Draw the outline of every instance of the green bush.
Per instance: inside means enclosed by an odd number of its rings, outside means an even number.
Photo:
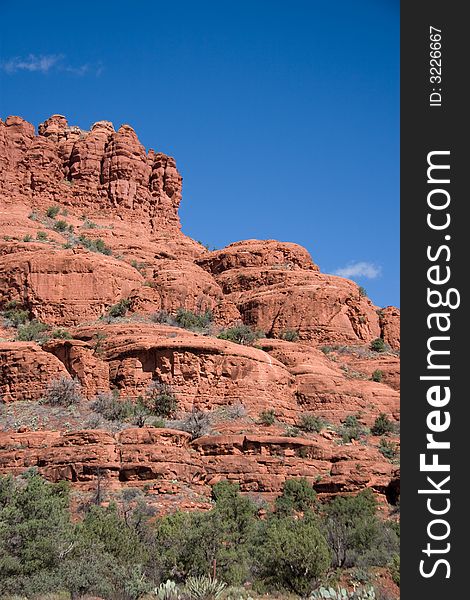
[[[47,232],[41,230],[37,232],[36,236],[38,241],[46,241],[48,238]]]
[[[287,330],[283,330],[280,334],[280,339],[291,342],[295,342],[299,340],[299,334],[298,330],[292,329],[285,329]]]
[[[10,476],[0,478],[0,586],[2,598],[10,595],[29,596],[58,590],[61,582],[60,571],[60,552],[65,550],[73,540],[73,528],[68,510],[68,486],[63,482],[53,485],[47,483],[31,470],[20,478],[16,479]]]
[[[322,507],[317,505],[311,487],[299,480],[285,485],[283,496],[289,500],[287,510],[268,511],[263,518],[259,518],[257,505],[246,495],[241,495],[237,485],[222,481],[213,486],[213,509],[207,511],[179,512],[155,518],[153,509],[147,505],[145,492],[127,487],[119,497],[120,509],[112,502],[105,508],[97,505],[108,498],[105,473],[95,469],[96,495],[85,507],[80,519],[71,519],[69,508],[69,486],[63,482],[58,484],[47,483],[32,470],[17,478],[0,476],[0,595],[36,598],[55,593],[54,598],[97,596],[111,600],[140,600],[153,589],[158,600],[180,600],[179,596],[195,598],[217,598],[221,586],[214,586],[207,576],[215,564],[218,580],[233,586],[250,585],[248,590],[235,595],[234,588],[226,590],[226,597],[232,600],[243,599],[252,589],[273,592],[284,598],[288,592],[307,597],[324,578],[329,566],[355,566],[363,570],[372,566],[389,568],[395,581],[399,582],[398,538],[395,524],[384,522],[379,518],[373,494],[368,490],[356,496],[338,497]],[[358,588],[362,593],[353,600],[366,600],[365,588]],[[202,579],[193,585],[195,577]]]
[[[321,418],[311,413],[302,414],[299,426],[303,431],[310,432],[314,432],[318,433],[325,428],[325,421]]]
[[[109,421],[124,422],[132,416],[133,412],[133,404],[129,400],[124,401],[119,398],[119,393],[115,391],[116,392],[99,393],[91,404],[90,406],[92,410],[102,415],[105,419]]]
[[[67,222],[64,220],[59,220],[55,222],[53,228],[54,230],[60,232],[64,232],[66,229],[67,231],[68,226]]]
[[[282,494],[276,499],[275,504],[276,514],[283,515],[291,515],[295,512],[305,512],[316,507],[317,503],[317,493],[304,477],[299,479],[287,479],[284,484]]]
[[[32,320],[32,321],[21,324],[18,327],[16,339],[19,341],[35,341],[40,344],[45,343],[49,338],[48,332],[49,326],[37,320]]]
[[[367,297],[367,293],[366,289],[362,286],[358,286],[358,290],[360,298],[361,297]]]
[[[275,411],[272,409],[268,409],[270,410],[265,410],[260,413],[259,418],[259,423],[263,425],[269,426],[274,424],[276,420],[276,418]]]
[[[383,371],[379,369],[377,369],[373,371],[371,378],[372,381],[381,383],[383,379]]]
[[[202,330],[208,328],[212,324],[213,318],[212,312],[209,309],[202,313],[195,313],[189,310],[179,308],[176,314],[175,319],[177,325],[185,329],[192,330]]]
[[[377,504],[372,490],[367,489],[354,496],[343,497],[338,496],[325,506],[322,526],[333,556],[333,567],[354,567],[387,566],[398,551],[399,539],[392,525],[381,520],[377,515]]]
[[[385,343],[383,339],[381,338],[377,338],[372,341],[370,345],[370,349],[376,352],[385,352],[387,348]]]
[[[316,518],[309,514],[301,518],[270,518],[263,532],[263,542],[259,549],[259,569],[261,578],[269,589],[278,590],[287,590],[303,597],[310,593],[317,583],[324,575],[330,565],[330,554],[326,540],[319,528]]]
[[[16,301],[7,302],[3,311],[3,317],[9,320],[14,327],[18,327],[19,325],[23,325],[28,322],[29,318],[29,312],[26,310],[21,308],[17,305]]]
[[[73,339],[73,337],[69,331],[63,328],[56,328],[51,331],[50,336],[51,338],[56,339]]]
[[[112,255],[112,250],[105,243],[101,238],[93,239],[87,238],[85,235],[81,234],[78,239],[81,244],[86,248],[93,252],[101,253],[107,255]]]
[[[32,236],[30,234],[26,234],[23,238],[23,242],[31,242],[32,240]]]
[[[60,208],[59,206],[55,205],[47,208],[46,212],[46,216],[53,219],[59,214]]]
[[[143,402],[150,412],[153,415],[167,418],[175,414],[178,408],[178,401],[170,385],[153,380],[146,390],[143,398]]]
[[[392,461],[398,457],[398,452],[397,445],[388,441],[387,439],[381,438],[379,446],[379,452],[386,458]]]
[[[265,334],[261,332],[253,330],[250,326],[244,324],[240,324],[233,327],[226,329],[219,333],[218,338],[230,341],[236,343],[244,345],[251,345]]]
[[[107,315],[112,318],[124,317],[129,309],[132,302],[128,299],[121,299],[119,302],[107,309]]]
[[[62,375],[59,379],[53,380],[49,383],[41,400],[42,403],[54,406],[69,406],[78,404],[83,398],[81,385],[77,379],[73,379],[63,376]]]
[[[343,422],[339,432],[342,436],[343,443],[349,443],[353,440],[358,440],[367,433],[367,429],[360,423],[356,415],[349,415]]]
[[[400,586],[400,554],[396,554],[392,557],[392,561],[389,567],[391,575],[393,580],[396,585]]]
[[[87,219],[86,218],[82,225],[83,228],[92,229],[94,229],[98,227],[97,224]]]
[[[374,424],[371,429],[372,435],[377,436],[381,436],[390,433],[394,432],[395,428],[394,424],[392,422],[385,413],[381,413],[375,420]]]

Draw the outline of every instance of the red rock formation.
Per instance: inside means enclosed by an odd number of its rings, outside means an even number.
[[[370,301],[361,295],[356,284],[340,277],[320,274],[307,252],[297,245],[268,241],[249,240],[231,245],[198,260],[198,264],[212,272],[225,294],[238,308],[245,322],[258,328],[270,336],[278,336],[287,329],[296,329],[302,338],[317,343],[350,343],[367,342],[380,336],[379,316]]]
[[[67,414],[67,427],[81,431],[0,432],[0,472],[19,473],[33,465],[50,480],[67,479],[78,485],[94,485],[98,470],[112,486],[150,482],[154,496],[178,495],[180,508],[206,507],[210,486],[223,477],[239,482],[244,493],[252,491],[271,497],[279,492],[286,477],[306,476],[320,493],[354,492],[367,486],[392,497],[397,487],[397,469],[378,452],[376,438],[340,447],[334,428],[354,413],[369,426],[380,412],[399,420],[399,310],[391,306],[380,310],[361,294],[355,282],[321,273],[307,251],[296,244],[248,239],[211,253],[181,232],[178,214],[183,182],[172,157],[143,148],[131,126],[123,125],[116,131],[110,122],[100,121],[86,131],[70,125],[62,115],[53,115],[36,130],[20,117],[9,117],[0,124],[0,312],[15,307],[52,327],[67,327],[72,339],[51,339],[46,342],[19,342],[12,320],[0,319],[0,398],[12,408],[25,401],[24,419],[0,419],[0,430],[25,422],[50,381],[66,375],[79,379],[86,399]],[[194,440],[181,431],[160,429],[127,429],[115,434],[80,429],[91,414],[90,402],[98,393],[115,390],[132,399],[143,393],[152,380],[171,384],[183,413],[198,407],[218,416],[217,434]],[[211,311],[215,320],[207,331],[198,333],[152,322],[159,311],[175,314],[180,307],[195,312]],[[242,321],[267,335],[251,348],[216,338],[221,329]],[[291,438],[303,412],[313,412],[334,424],[327,432]],[[67,428],[59,409],[49,421],[45,404],[33,427]],[[376,354],[369,349],[370,341],[380,336],[394,351]],[[126,299],[128,313],[116,319],[106,318],[108,309]],[[259,414],[272,409],[277,420],[271,427],[260,425]],[[281,339],[288,329],[298,333],[299,341],[289,342]],[[370,381],[376,370],[382,371],[382,382]],[[228,415],[230,406],[244,406],[244,410]],[[157,509],[164,510],[173,505],[164,499]],[[57,205],[58,215],[48,214],[49,207]]]
[[[42,350],[37,344],[30,342],[0,342],[0,401],[5,402],[31,400],[40,400],[49,382],[62,376],[69,376],[63,363],[54,356]]]
[[[287,477],[306,477],[320,494],[357,492],[365,487],[370,487],[384,496],[397,477],[397,469],[381,456],[375,447],[356,444],[336,447],[320,436],[313,440],[298,438],[249,435],[207,436],[191,442],[188,434],[176,430],[145,428],[141,429],[128,429],[114,436],[103,431],[80,431],[71,433],[51,432],[0,433],[0,473],[12,473],[19,474],[34,466],[41,474],[53,481],[64,479],[79,483],[96,482],[98,474],[105,479],[107,487],[115,488],[130,482],[134,485],[155,483],[163,493],[171,482],[208,493],[209,487],[224,478],[239,483],[242,492],[255,492],[270,498],[279,493]]]

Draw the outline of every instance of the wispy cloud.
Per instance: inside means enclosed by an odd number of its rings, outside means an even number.
[[[380,276],[381,272],[381,267],[372,263],[365,261],[360,261],[358,262],[353,262],[344,267],[340,268],[335,271],[335,274],[342,277],[351,278],[361,278],[374,279]]]
[[[63,55],[40,55],[30,54],[25,57],[14,57],[1,63],[2,69],[8,73],[14,73],[20,71],[36,72],[47,73],[63,59]]]
[[[82,64],[77,66],[70,64],[66,59],[65,55],[61,54],[40,55],[32,54],[28,54],[30,55],[13,57],[0,63],[0,69],[10,74],[21,72],[39,73],[46,74],[52,71],[60,71],[72,74],[78,76],[83,76],[87,74],[98,76],[102,73],[103,67],[101,63],[95,64]]]

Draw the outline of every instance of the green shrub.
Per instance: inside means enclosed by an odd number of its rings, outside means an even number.
[[[339,432],[342,436],[343,443],[349,443],[353,440],[358,440],[367,433],[367,429],[360,423],[356,415],[349,415],[343,422]]]
[[[230,341],[236,343],[244,345],[251,345],[265,334],[261,332],[253,330],[250,326],[243,324],[238,324],[233,327],[226,329],[219,333],[218,338]]]
[[[48,483],[31,470],[19,478],[9,476],[0,478],[0,594],[2,598],[17,595],[22,598],[58,590],[60,580],[59,567],[61,550],[67,548],[73,538],[73,528],[68,510],[69,497],[67,484],[63,482],[53,485]]]
[[[381,413],[375,420],[374,424],[371,429],[372,435],[377,436],[381,436],[390,433],[394,432],[395,428],[394,424],[392,422],[385,413]]]
[[[175,414],[178,408],[178,401],[170,385],[156,381],[152,381],[146,390],[143,398],[143,402],[153,416],[154,415],[167,418]]]
[[[54,406],[69,406],[78,404],[83,398],[81,385],[77,379],[73,379],[63,376],[58,379],[52,380],[47,387],[43,397],[41,400],[42,403]]]
[[[332,553],[334,567],[348,567],[357,566],[361,567],[382,566],[388,565],[399,549],[399,539],[392,525],[381,520],[377,515],[377,503],[371,489],[367,489],[354,496],[343,497],[338,495],[324,507],[324,516],[322,520],[322,525]]]
[[[97,224],[87,219],[85,219],[82,225],[83,228],[90,229],[94,229],[98,227]]]
[[[66,229],[67,231],[68,226],[67,222],[64,220],[59,220],[55,222],[53,228],[54,230],[60,232],[64,232]]]
[[[46,212],[46,216],[53,219],[57,216],[60,210],[60,207],[56,205],[55,205],[47,208]]]
[[[16,339],[19,341],[35,341],[40,344],[46,342],[49,338],[47,333],[49,329],[48,325],[45,324],[37,320],[33,320],[20,325],[18,327]]]
[[[202,313],[195,313],[189,310],[179,308],[176,314],[175,319],[177,325],[185,329],[192,330],[199,330],[208,328],[212,324],[213,318],[212,312],[209,309]]]
[[[23,238],[23,242],[31,242],[32,240],[32,236],[30,234],[26,234]]]
[[[272,409],[268,409],[270,410],[265,410],[260,413],[259,418],[259,423],[263,425],[269,426],[274,424],[276,420],[276,418],[275,411]]]
[[[291,342],[295,342],[299,340],[299,334],[298,330],[292,329],[285,329],[287,330],[283,330],[280,334],[280,339]]]
[[[317,495],[315,491],[305,478],[287,479],[284,483],[282,494],[275,501],[276,514],[283,515],[291,515],[295,512],[303,512],[315,508],[317,504]]]
[[[99,239],[94,240],[94,247],[95,251],[106,255],[111,255],[112,251],[105,243],[101,238],[97,238]],[[92,244],[92,248],[93,250],[93,246]]]
[[[330,565],[330,554],[326,540],[319,528],[316,518],[309,514],[301,518],[270,518],[263,532],[263,542],[259,549],[258,567],[261,578],[269,589],[280,590],[287,590],[303,597],[310,593],[317,583],[324,575]]]
[[[383,371],[379,369],[377,369],[373,371],[371,378],[372,381],[381,383],[383,379]]]
[[[131,423],[136,426],[140,427],[144,427],[146,425],[147,419],[150,416],[151,412],[141,396],[139,396],[136,401],[136,402],[132,404],[131,413]]]
[[[107,309],[107,315],[112,318],[124,317],[129,309],[131,302],[129,299],[121,299],[119,302]]]
[[[387,439],[381,438],[379,446],[379,452],[386,458],[391,461],[395,460],[398,456],[398,452],[397,445],[388,441]]]
[[[14,327],[27,323],[29,319],[29,312],[26,310],[18,307],[16,301],[11,301],[6,304],[3,313],[3,317],[9,320]]]
[[[133,404],[128,400],[123,401],[119,397],[119,393],[115,391],[111,392],[99,393],[91,404],[90,406],[92,410],[101,415],[108,421],[124,422],[132,416],[133,410]]]
[[[366,289],[362,286],[358,286],[358,292],[360,297],[367,297],[367,293]]]
[[[325,423],[323,419],[311,413],[302,414],[299,426],[303,431],[310,432],[314,432],[318,433],[325,428]]]
[[[37,232],[36,236],[38,241],[45,241],[48,239],[48,235],[47,232],[41,230]]]
[[[383,339],[381,338],[377,338],[372,341],[370,345],[370,349],[376,352],[385,352],[387,348],[385,343]]]
[[[81,244],[86,248],[94,252],[98,252],[107,255],[111,255],[112,251],[105,243],[101,238],[93,239],[88,238],[82,234],[78,239]]]
[[[400,556],[399,554],[395,554],[392,559],[391,565],[389,567],[392,578],[392,579],[396,585],[400,586]]]
[[[73,339],[73,337],[69,331],[63,328],[56,328],[51,331],[50,336],[51,338],[56,339]]]

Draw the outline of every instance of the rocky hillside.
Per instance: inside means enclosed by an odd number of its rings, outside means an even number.
[[[353,281],[321,273],[307,251],[296,244],[267,240],[245,240],[212,252],[182,233],[178,215],[183,181],[173,158],[143,147],[131,126],[122,125],[116,132],[110,122],[100,120],[88,132],[69,125],[64,116],[54,115],[37,128],[16,116],[0,122],[0,335],[0,473],[19,473],[34,466],[49,480],[67,479],[86,494],[99,483],[114,491],[128,485],[144,487],[160,508],[205,506],[213,484],[224,478],[239,482],[242,490],[270,498],[279,493],[286,478],[305,476],[320,494],[354,492],[369,486],[394,505],[399,492],[397,423],[399,419],[399,310],[393,307],[377,308]],[[130,406],[154,399],[171,398],[171,408],[137,415]],[[75,379],[75,398],[63,401],[51,398],[51,388]],[[113,410],[126,405],[128,413]],[[376,426],[380,414],[385,427]]]

